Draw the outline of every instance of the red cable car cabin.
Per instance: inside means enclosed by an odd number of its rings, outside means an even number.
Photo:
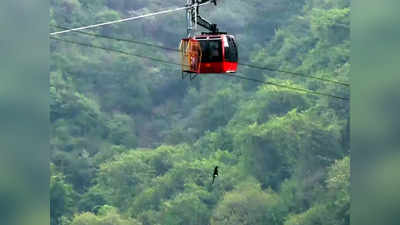
[[[182,71],[190,73],[233,73],[237,71],[238,57],[238,52],[234,37],[232,35],[222,34],[203,34],[193,37],[195,38],[188,38],[182,39],[180,47],[182,59]]]

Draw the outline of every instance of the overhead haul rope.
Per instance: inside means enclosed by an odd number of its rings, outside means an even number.
[[[276,69],[262,66],[249,64],[245,63],[238,63],[238,65],[246,66],[247,67],[260,70],[277,72],[284,73],[295,76],[306,77],[304,78],[314,79],[322,81],[336,84],[348,87],[350,86],[350,84],[343,82],[335,80],[332,80],[324,78],[311,75],[307,75],[302,73],[289,71],[285,70]],[[144,42],[128,39],[114,37],[87,32],[81,31],[72,31],[75,32],[80,33],[85,35],[103,38],[113,40],[130,43],[139,44],[147,46],[154,47],[166,50],[173,51],[179,51],[179,50],[175,48],[171,48]],[[68,29],[67,27],[63,26],[55,25],[51,25],[57,28],[64,29]]]
[[[170,13],[188,9],[195,7],[193,6],[184,6],[186,7],[182,7],[174,9],[165,10],[147,14],[138,16],[130,17],[122,19],[96,24],[80,27],[50,33],[51,36],[70,32],[83,30],[91,28],[99,27],[112,24],[135,20],[147,17]],[[200,6],[205,5],[210,3],[211,2],[207,2],[197,5]]]
[[[78,42],[70,40],[53,37],[50,37],[50,39],[56,40],[64,42],[73,44],[87,47],[92,48],[101,49],[107,51],[114,52],[126,55],[138,57],[160,62],[170,64],[181,66],[181,64],[179,63],[174,63],[170,61],[160,59],[142,55],[131,53],[124,51],[106,47],[98,46],[86,43]]]
[[[348,87],[350,86],[350,84],[343,82],[335,80],[325,79],[327,78],[318,77],[310,75],[306,75],[302,73],[294,72],[283,70],[270,68],[261,66],[248,64],[242,63],[238,63],[238,65],[240,65],[255,69],[262,70],[272,71],[277,72],[289,74],[291,75],[305,77],[322,81],[336,84]]]
[[[314,95],[318,95],[323,96],[330,97],[346,101],[349,101],[349,98],[337,96],[325,93],[323,93],[306,89],[299,88],[280,84],[267,81],[260,80],[243,76],[234,74],[222,74],[226,76],[236,77],[240,79],[252,81],[262,83],[279,87],[293,90]],[[87,47],[92,48],[100,49],[108,51],[136,57],[143,58],[163,63],[181,66],[181,64],[168,61],[147,56],[140,55],[127,52],[120,50],[98,46],[90,44],[73,41],[59,38],[51,37],[49,38],[51,39],[64,42],[73,44]]]
[[[171,51],[179,51],[178,49],[174,48],[165,47],[163,46],[145,42],[138,41],[130,39],[121,38],[103,35],[90,32],[80,31],[72,31],[74,32],[90,36],[108,39],[113,40],[130,43],[144,45],[146,46],[158,48]],[[50,25],[52,26],[61,29],[69,29],[68,27],[56,25]]]
[[[309,94],[318,95],[335,98],[347,101],[349,100],[349,98],[343,97],[338,96],[311,90],[285,85],[280,84],[267,81],[260,80],[244,76],[243,76],[238,73],[234,73],[236,74],[221,74],[227,76],[232,76],[236,77],[240,79],[252,81],[262,83],[269,85],[277,86],[278,87],[290,89],[300,92],[308,93]]]

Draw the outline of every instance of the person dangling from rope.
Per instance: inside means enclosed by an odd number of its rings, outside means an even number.
[[[214,170],[212,182],[211,184],[213,184],[215,179],[218,175],[218,166],[216,166]]]

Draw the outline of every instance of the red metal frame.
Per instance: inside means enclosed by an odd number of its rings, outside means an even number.
[[[238,62],[234,62],[226,61],[225,58],[224,38],[225,34],[220,34],[218,35],[200,35],[195,37],[195,39],[208,37],[215,38],[220,38],[222,46],[222,61],[220,62],[200,62],[200,74],[203,73],[233,73],[237,71],[237,68]]]
[[[211,38],[220,40],[222,45],[222,61],[218,62],[201,62],[201,54],[192,54],[193,50],[191,49],[188,51],[184,51],[181,48],[182,60],[182,71],[184,72],[201,74],[212,73],[233,73],[237,71],[237,67],[238,63],[234,62],[226,61],[225,57],[224,38],[225,34],[220,34],[216,35],[200,35],[193,38],[186,38],[182,39],[182,42],[199,42],[200,39],[209,37]],[[193,57],[199,57],[197,60]],[[194,60],[197,62],[193,63],[193,61]]]

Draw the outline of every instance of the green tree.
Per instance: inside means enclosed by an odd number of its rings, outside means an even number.
[[[328,204],[330,210],[333,214],[338,222],[338,223],[343,224],[350,224],[350,204],[351,200],[350,183],[350,158],[347,156],[342,159],[337,161],[329,168],[328,175],[326,181],[328,192],[329,203]]]
[[[97,215],[89,212],[84,213],[75,215],[70,225],[111,225],[109,224],[116,225],[141,225],[141,223],[134,219],[130,218],[125,218],[119,214],[117,209],[113,207],[109,206],[103,206],[99,211]]]
[[[121,114],[114,114],[111,119],[107,121],[108,133],[109,138],[112,143],[116,145],[123,145],[129,148],[135,148],[137,144],[136,132],[135,128],[135,124],[132,118],[127,115]]]
[[[192,121],[193,127],[198,129],[201,135],[205,131],[209,130],[212,131],[218,128],[227,124],[234,114],[238,105],[237,98],[241,90],[236,87],[232,87],[234,88],[229,88],[218,90],[214,93],[208,96],[209,99],[201,104],[195,108],[193,117]]]
[[[330,166],[326,180],[326,191],[317,201],[312,207],[301,213],[290,215],[284,223],[286,225],[304,225],[323,224],[332,225],[341,224],[346,225],[350,224],[350,157],[344,157],[343,159],[335,161],[335,163]]]
[[[77,196],[70,184],[66,183],[63,174],[57,171],[55,165],[51,163],[50,166],[50,170],[51,174],[50,179],[50,211],[51,225],[60,225],[61,219],[63,216],[66,217],[72,216],[76,209],[74,202]]]
[[[222,225],[235,224],[248,225],[275,224],[275,219],[276,207],[279,201],[279,197],[273,192],[265,192],[261,190],[260,185],[254,181],[250,180],[241,184],[232,191],[225,194],[223,200],[218,205],[211,219],[211,225]]]
[[[77,205],[78,205],[78,208],[79,212],[88,212],[97,213],[100,207],[107,204],[106,197],[106,193],[103,192],[99,186],[95,185],[97,186],[91,186],[88,191],[82,194],[81,195]]]
[[[259,179],[264,186],[270,186],[276,189],[281,181],[293,174],[300,175],[303,177],[310,176],[310,174],[317,174],[333,160],[343,156],[344,152],[340,145],[339,138],[340,134],[337,124],[333,124],[326,126],[324,121],[316,121],[312,111],[301,113],[294,110],[281,117],[276,117],[263,124],[259,124],[255,123],[244,128],[235,137],[236,148],[243,152],[244,158],[249,172]]]
[[[154,175],[154,170],[144,160],[144,152],[136,151],[132,151],[117,156],[115,160],[106,162],[100,165],[99,171],[96,179],[101,189],[105,191],[107,197],[107,201],[120,208],[127,208],[134,197],[144,189],[145,185]]]
[[[176,225],[185,224],[189,225],[206,224],[209,219],[209,210],[206,204],[200,200],[196,193],[184,193],[178,195],[173,199],[169,201],[163,202],[161,209],[161,219],[160,223],[167,225]]]
[[[309,100],[303,95],[299,93],[292,90],[284,89],[269,85],[261,85],[251,99],[245,99],[241,104],[234,117],[230,122],[230,125],[243,125],[250,124],[256,122],[261,124],[265,122],[269,119],[274,116],[282,116],[293,109],[297,109],[298,111],[302,111],[309,107]],[[290,86],[301,88],[289,81],[285,83],[279,82],[285,85]]]
[[[324,224],[331,225],[335,224],[331,219],[329,216],[329,212],[326,207],[325,205],[316,205],[305,212],[300,214],[292,215],[285,221],[284,225],[307,225]]]

